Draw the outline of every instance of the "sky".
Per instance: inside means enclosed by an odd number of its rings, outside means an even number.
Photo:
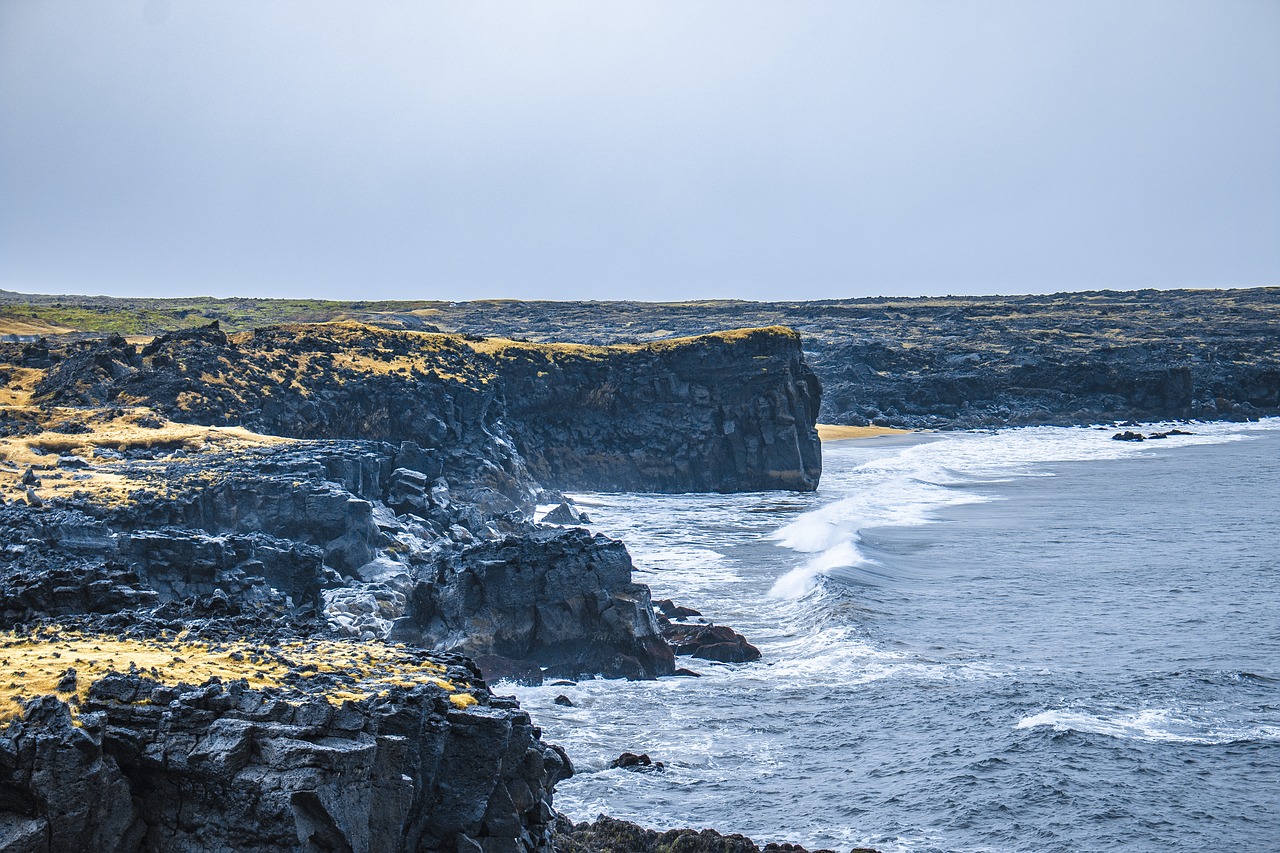
[[[1280,285],[1280,3],[1275,0],[843,0],[574,2],[213,0],[0,0],[0,288],[28,292],[161,296],[265,296],[346,299],[807,299],[867,296],[1054,292],[1061,290]]]

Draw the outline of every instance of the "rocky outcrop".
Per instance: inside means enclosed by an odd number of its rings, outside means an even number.
[[[167,686],[137,675],[116,674],[97,681],[76,710],[53,696],[31,701],[20,719],[0,733],[0,849],[36,853],[237,851],[386,851],[550,851],[551,791],[573,771],[565,753],[542,743],[527,714],[477,688],[481,703],[460,709],[440,687],[388,688],[371,698],[335,706],[320,695],[307,696],[290,689],[248,689],[243,682]]]
[[[762,653],[744,637],[726,626],[707,624],[685,624],[669,622],[661,627],[660,633],[676,654],[727,663],[740,663],[758,660]]]
[[[393,638],[463,653],[478,659],[489,677],[525,674],[525,681],[542,666],[547,677],[576,677],[589,674],[642,679],[671,674],[675,658],[659,634],[648,587],[631,582],[631,559],[622,543],[576,528],[507,538],[466,549],[455,563],[444,565],[414,586],[409,616],[397,624]]]
[[[511,500],[480,490],[480,504],[461,499],[448,483],[409,468],[415,454],[379,441],[276,445],[248,455],[216,454],[110,465],[115,477],[145,476],[168,485],[163,495],[138,489],[132,502],[116,505],[58,499],[56,507],[0,507],[0,628],[74,614],[145,612],[170,604],[219,596],[228,612],[310,615],[316,628],[368,639],[394,636],[427,646],[481,657],[487,675],[538,681],[544,667],[556,675],[652,678],[671,673],[673,654],[658,634],[646,587],[632,583],[630,558],[621,543],[577,529],[541,529],[527,522]]]
[[[534,476],[543,484],[565,489],[675,492],[786,489],[815,490],[821,473],[821,451],[815,427],[822,388],[804,359],[798,334],[783,328],[742,330],[634,347],[543,346],[515,343],[495,347],[494,354],[503,381],[509,425]]]

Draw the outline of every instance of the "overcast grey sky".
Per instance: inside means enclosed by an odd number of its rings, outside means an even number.
[[[342,298],[773,299],[1280,284],[1280,2],[1265,0],[757,2],[349,2],[0,0],[0,289],[128,295],[255,295]]]

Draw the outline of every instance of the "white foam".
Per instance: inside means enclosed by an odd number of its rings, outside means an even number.
[[[1211,745],[1249,741],[1269,741],[1280,740],[1280,726],[1261,725],[1253,726],[1219,726],[1216,721],[1197,720],[1170,709],[1157,708],[1107,714],[1097,714],[1067,709],[1048,710],[1024,718],[1015,725],[1016,729],[1030,729],[1038,727],[1050,727],[1059,732],[1071,731],[1102,735],[1119,739]]]
[[[769,594],[777,598],[796,598],[813,590],[819,577],[837,569],[876,566],[877,562],[862,551],[860,531],[875,527],[918,526],[935,522],[944,507],[993,500],[964,487],[1031,476],[1054,476],[1046,466],[1052,463],[1123,459],[1191,446],[1246,440],[1251,432],[1280,429],[1280,417],[1256,422],[1181,425],[1194,435],[1171,436],[1159,441],[1129,442],[1112,440],[1115,429],[1032,427],[992,433],[957,433],[902,448],[883,448],[885,454],[823,481],[821,492],[845,496],[802,515],[769,537],[798,553],[815,555],[778,578]],[[867,453],[867,448],[831,446],[826,453]],[[1167,432],[1173,424],[1158,424],[1143,428],[1149,432]]]

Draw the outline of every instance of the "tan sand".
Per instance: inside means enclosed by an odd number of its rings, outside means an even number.
[[[856,439],[863,439],[889,435],[910,434],[911,430],[886,427],[870,426],[862,427],[845,425],[823,424],[818,424],[817,428],[821,442],[825,442]]]

